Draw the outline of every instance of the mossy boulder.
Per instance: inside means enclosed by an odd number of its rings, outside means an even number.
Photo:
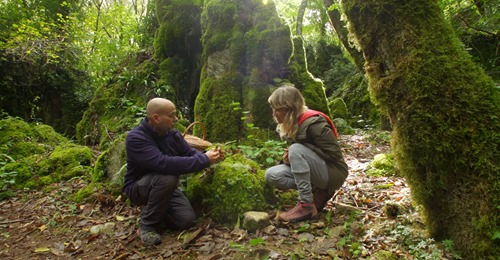
[[[269,203],[274,199],[273,189],[266,183],[264,171],[254,162],[247,159],[241,154],[235,154],[227,157],[224,161],[212,166],[204,171],[195,175],[189,176],[187,182],[186,193],[199,215],[206,213],[216,221],[222,224],[234,224],[245,212],[252,211],[262,211],[270,207]]]
[[[58,146],[52,151],[48,157],[42,159],[34,168],[37,173],[41,178],[37,180],[32,178],[28,183],[32,186],[44,185],[60,181],[69,179],[73,177],[84,175],[92,171],[90,167],[93,160],[91,148],[74,144],[67,142],[69,143],[64,143]]]
[[[59,181],[69,179],[76,176],[82,176],[89,175],[92,171],[91,166],[93,159],[92,152],[90,148],[71,143],[68,139],[54,131],[52,127],[46,125],[34,123],[30,124],[18,118],[9,117],[0,121],[0,170],[0,197],[6,197],[5,194],[12,194],[13,190],[25,188],[33,188]]]

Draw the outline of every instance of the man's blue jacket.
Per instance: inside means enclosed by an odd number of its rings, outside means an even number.
[[[199,171],[209,166],[210,162],[208,156],[190,147],[178,130],[173,131],[161,136],[155,132],[146,118],[142,120],[141,124],[129,132],[126,138],[127,171],[124,181],[124,191],[126,195],[130,197],[130,190],[134,183],[141,179],[145,175],[149,173],[155,173],[180,176],[178,175]]]

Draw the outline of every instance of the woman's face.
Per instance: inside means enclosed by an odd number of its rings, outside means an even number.
[[[272,109],[273,113],[273,117],[276,118],[277,123],[279,124],[283,123],[285,116],[288,111],[286,108],[274,109],[274,108]]]

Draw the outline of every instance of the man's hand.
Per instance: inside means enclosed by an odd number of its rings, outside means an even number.
[[[224,152],[218,147],[217,147],[210,150],[205,153],[208,157],[210,161],[210,164],[213,164],[218,162],[224,159]]]
[[[289,165],[290,163],[289,164],[288,153],[288,148],[286,148],[285,147],[284,152],[282,159],[283,163]]]

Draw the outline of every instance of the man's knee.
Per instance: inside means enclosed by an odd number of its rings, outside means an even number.
[[[196,222],[196,215],[194,211],[195,210],[187,211],[187,210],[182,213],[182,216],[178,217],[179,218],[175,220],[175,228],[181,230],[185,230],[195,226]]]

